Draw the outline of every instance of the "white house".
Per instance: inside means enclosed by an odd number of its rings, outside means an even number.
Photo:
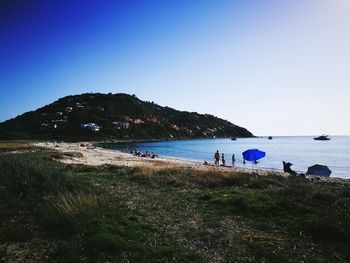
[[[129,123],[127,122],[113,122],[114,126],[114,128],[119,130],[122,129],[128,129],[129,127]]]
[[[95,132],[99,132],[101,128],[102,127],[94,123],[87,123],[85,124],[80,125],[84,128],[88,129]]]

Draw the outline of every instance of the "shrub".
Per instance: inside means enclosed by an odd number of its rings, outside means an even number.
[[[59,214],[70,217],[76,216],[76,215],[88,213],[90,211],[97,208],[106,202],[104,202],[107,197],[103,197],[94,193],[87,193],[79,192],[77,193],[60,193],[57,195],[52,197],[48,197],[48,201],[56,210]]]
[[[55,166],[55,163],[45,160],[34,155],[24,154],[8,154],[1,157],[0,162],[0,183],[5,190],[6,194],[18,196],[18,199],[37,196],[43,196],[48,193],[57,192],[70,186],[69,181],[65,178],[62,170]]]

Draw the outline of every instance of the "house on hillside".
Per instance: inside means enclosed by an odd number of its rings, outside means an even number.
[[[114,128],[119,130],[122,129],[128,129],[129,127],[129,123],[127,122],[113,122]]]
[[[87,123],[85,124],[81,124],[82,127],[90,130],[94,132],[99,132],[101,128],[102,127],[94,123]]]
[[[179,128],[176,124],[171,124],[171,128],[178,131],[180,130],[180,126]]]
[[[72,112],[73,111],[73,107],[66,107],[66,112]]]
[[[216,128],[212,129],[211,128],[207,128],[206,130],[208,133],[212,133],[216,132]]]
[[[77,102],[76,105],[77,108],[84,108],[84,105],[80,104],[82,103]]]
[[[133,123],[139,125],[144,123],[144,121],[138,118],[136,119],[135,120],[134,118]]]

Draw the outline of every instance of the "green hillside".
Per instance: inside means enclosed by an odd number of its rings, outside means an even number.
[[[208,114],[200,114],[193,112],[180,111],[167,107],[163,107],[151,102],[142,101],[133,95],[123,94],[110,94],[90,93],[86,94],[65,97],[34,111],[28,112],[0,124],[0,139],[40,139],[75,140],[133,139],[164,139],[230,137],[250,137],[254,135],[246,129],[238,126],[227,121]],[[88,123],[96,124],[94,126]]]

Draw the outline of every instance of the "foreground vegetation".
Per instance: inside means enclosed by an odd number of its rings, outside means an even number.
[[[37,150],[27,153],[1,153],[0,158],[0,261],[9,262],[350,262],[350,188],[348,183],[315,181],[275,176],[260,177],[247,174],[236,174],[219,171],[204,172],[181,168],[163,169],[118,167],[108,165],[97,167],[64,164],[54,161],[60,158],[60,152]]]

